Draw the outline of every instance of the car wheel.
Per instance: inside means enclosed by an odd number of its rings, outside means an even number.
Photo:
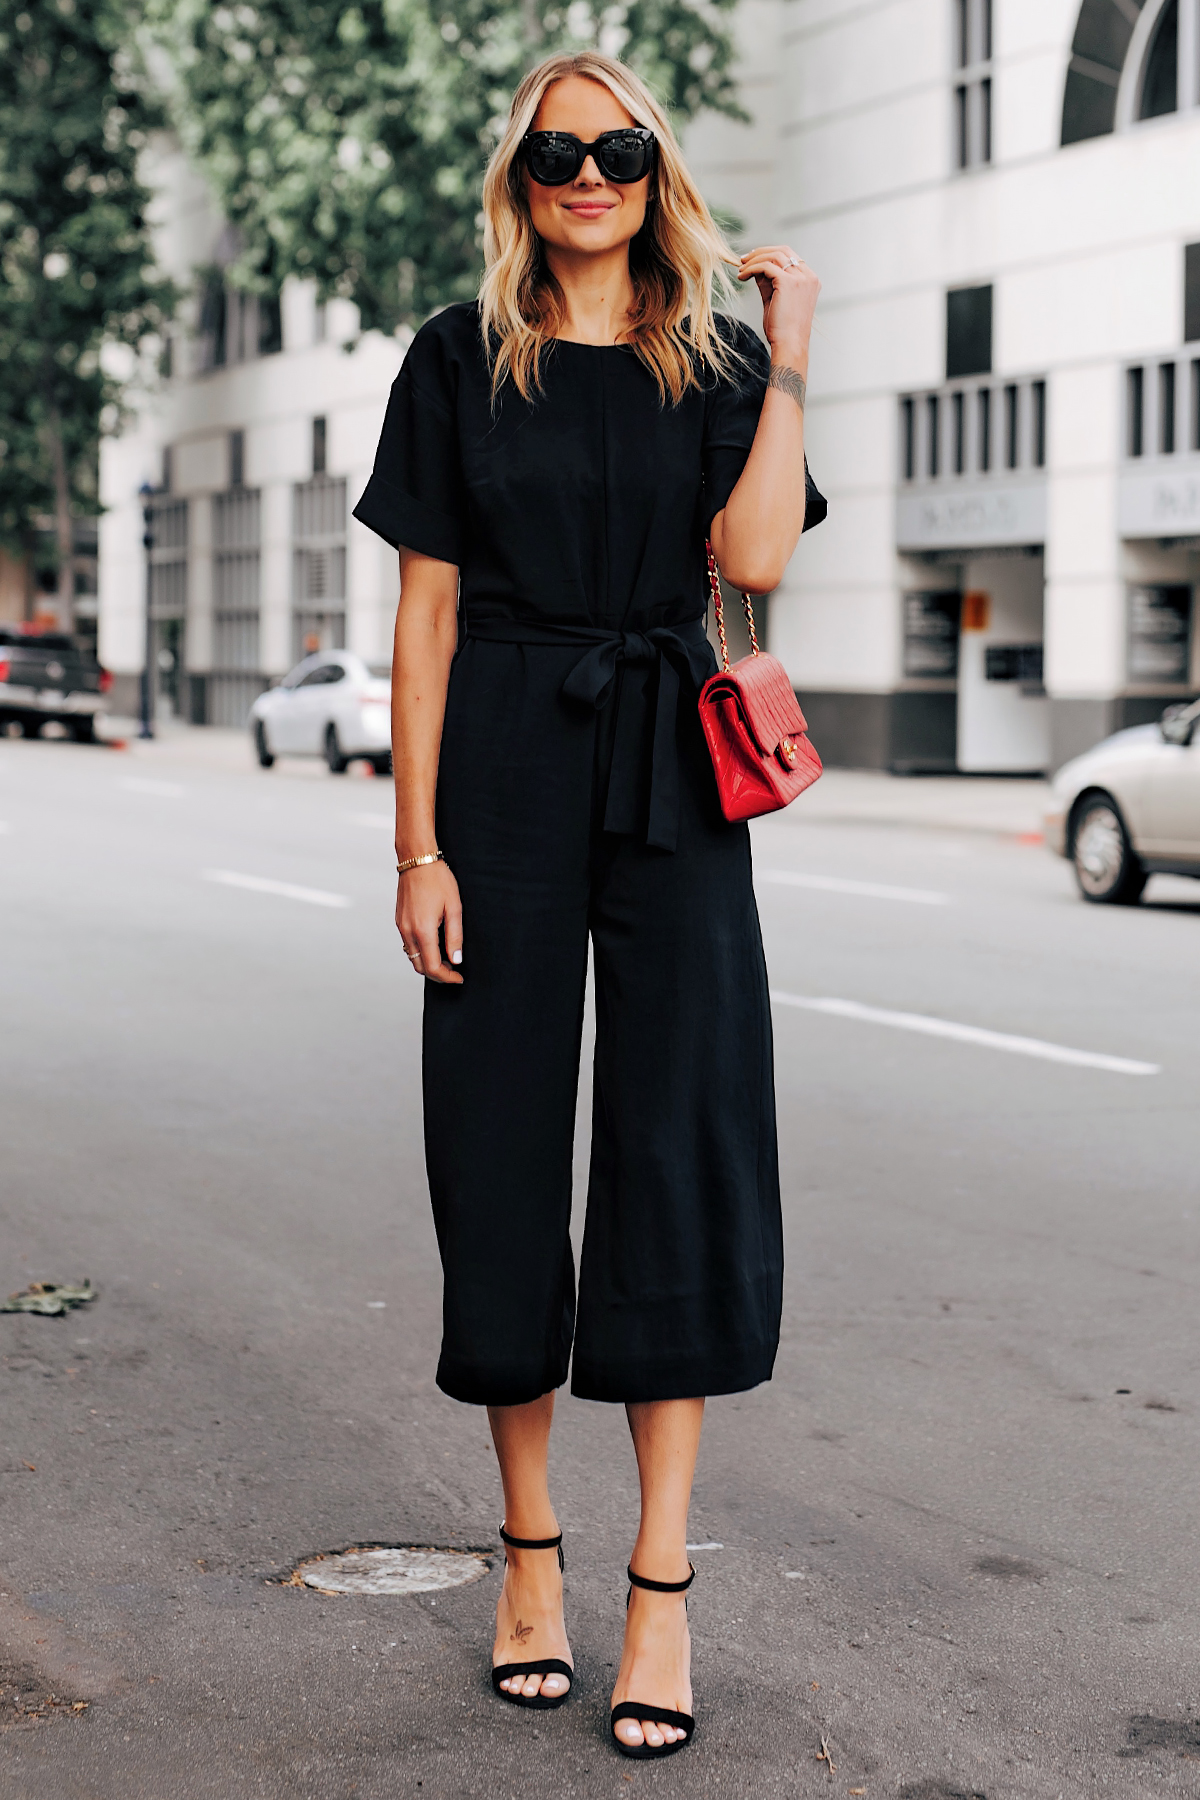
[[[264,724],[261,720],[256,720],[254,730],[254,744],[258,762],[262,768],[269,769],[273,766],[276,759],[274,754],[269,747]]]
[[[389,752],[372,759],[375,772],[377,776],[390,776],[393,771],[392,759]]]
[[[95,724],[94,717],[87,715],[70,720],[70,730],[72,739],[77,743],[84,744],[91,744],[96,741]]]
[[[1092,797],[1083,804],[1075,823],[1072,838],[1072,859],[1079,889],[1084,899],[1095,904],[1136,904],[1147,882],[1147,873],[1135,853],[1115,802],[1109,796],[1101,794]]]
[[[327,727],[324,740],[324,752],[326,762],[332,774],[339,775],[345,773],[349,759],[342,753],[335,724],[331,722]]]

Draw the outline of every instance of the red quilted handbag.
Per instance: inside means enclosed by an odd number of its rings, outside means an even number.
[[[750,595],[742,595],[753,654],[730,666],[724,623],[720,579],[711,543],[706,544],[711,592],[721,649],[722,669],[706,680],[699,697],[700,717],[713,764],[723,814],[728,821],[744,820],[784,808],[821,775],[821,758],[808,738],[806,723],[783,663],[759,649]]]

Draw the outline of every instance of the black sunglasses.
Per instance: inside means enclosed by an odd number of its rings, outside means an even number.
[[[573,134],[545,130],[528,132],[521,143],[523,160],[533,180],[543,186],[562,186],[575,180],[589,155],[595,158],[597,166],[606,179],[617,184],[630,184],[644,179],[654,167],[655,137],[649,129],[636,127],[611,130],[603,133],[593,143],[585,144]]]

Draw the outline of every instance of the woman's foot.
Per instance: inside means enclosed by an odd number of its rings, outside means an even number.
[[[508,1547],[504,1585],[498,1601],[493,1667],[505,1664],[534,1662],[556,1657],[574,1666],[565,1627],[562,1599],[562,1577],[555,1554],[545,1551],[525,1551]],[[571,1682],[559,1672],[542,1675],[513,1676],[500,1681],[501,1691],[530,1698],[541,1694],[549,1700],[566,1694]]]
[[[627,1613],[623,1653],[611,1701],[614,1707],[626,1701],[660,1704],[667,1712],[691,1714],[690,1645],[684,1593],[659,1593],[633,1587]],[[684,1739],[687,1733],[654,1717],[652,1706],[645,1720],[621,1719],[612,1727],[621,1743],[632,1748],[645,1744],[655,1748]]]

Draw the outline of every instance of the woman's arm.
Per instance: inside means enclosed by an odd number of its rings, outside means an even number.
[[[398,863],[436,850],[435,793],[449,672],[456,645],[458,578],[457,566],[400,548],[401,595],[396,617],[392,674],[392,747],[396,802],[396,850]],[[457,882],[444,861],[408,870],[398,878],[396,924],[416,972],[449,985],[463,982],[455,966],[462,961],[462,914]],[[442,955],[438,932],[444,924],[446,959]]]
[[[787,245],[755,249],[742,259],[738,279],[756,279],[764,305],[764,331],[771,351],[771,372],[757,430],[745,468],[724,509],[714,516],[711,537],[719,568],[730,585],[754,593],[768,593],[778,585],[803,528],[805,503],[804,444],[803,424],[810,330],[821,283]]]

